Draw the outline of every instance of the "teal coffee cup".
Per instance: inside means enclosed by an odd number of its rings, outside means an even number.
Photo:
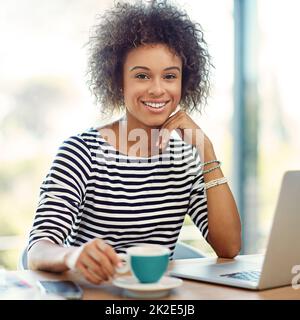
[[[127,254],[118,254],[124,261],[124,265],[122,268],[118,268],[116,272],[121,273],[127,272],[130,270],[136,279],[141,283],[155,283],[159,281],[166,271],[168,267],[170,253],[169,249],[159,245],[142,245],[127,249]]]

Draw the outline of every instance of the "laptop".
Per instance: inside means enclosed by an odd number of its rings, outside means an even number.
[[[265,254],[261,255],[238,256],[234,259],[224,260],[226,262],[209,262],[203,265],[194,260],[189,264],[177,265],[170,271],[170,275],[177,277],[243,288],[255,290],[260,290],[289,285],[291,285],[296,276],[293,270],[300,270],[300,171],[286,171],[282,180],[281,187]]]

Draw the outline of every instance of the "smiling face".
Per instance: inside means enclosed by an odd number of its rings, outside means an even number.
[[[173,53],[166,45],[159,44],[153,45],[145,45],[131,50],[128,54],[124,63],[123,70],[123,87],[124,99],[127,115],[128,126],[132,128],[141,128],[145,129],[153,127],[160,127],[168,118],[171,113],[175,110],[181,99],[182,75],[182,62],[181,58]]]

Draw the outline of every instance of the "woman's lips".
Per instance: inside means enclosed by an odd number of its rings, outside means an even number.
[[[168,103],[170,102],[168,101],[166,101],[164,105],[165,106],[159,107],[151,107],[151,106],[146,104],[145,102],[142,102],[143,106],[149,111],[152,113],[157,114],[163,113],[166,108]]]

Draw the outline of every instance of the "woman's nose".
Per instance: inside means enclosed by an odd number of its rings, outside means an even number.
[[[148,90],[148,93],[151,95],[156,96],[160,96],[164,94],[165,92],[165,90],[160,80],[156,80],[152,82],[151,82],[150,86]]]

